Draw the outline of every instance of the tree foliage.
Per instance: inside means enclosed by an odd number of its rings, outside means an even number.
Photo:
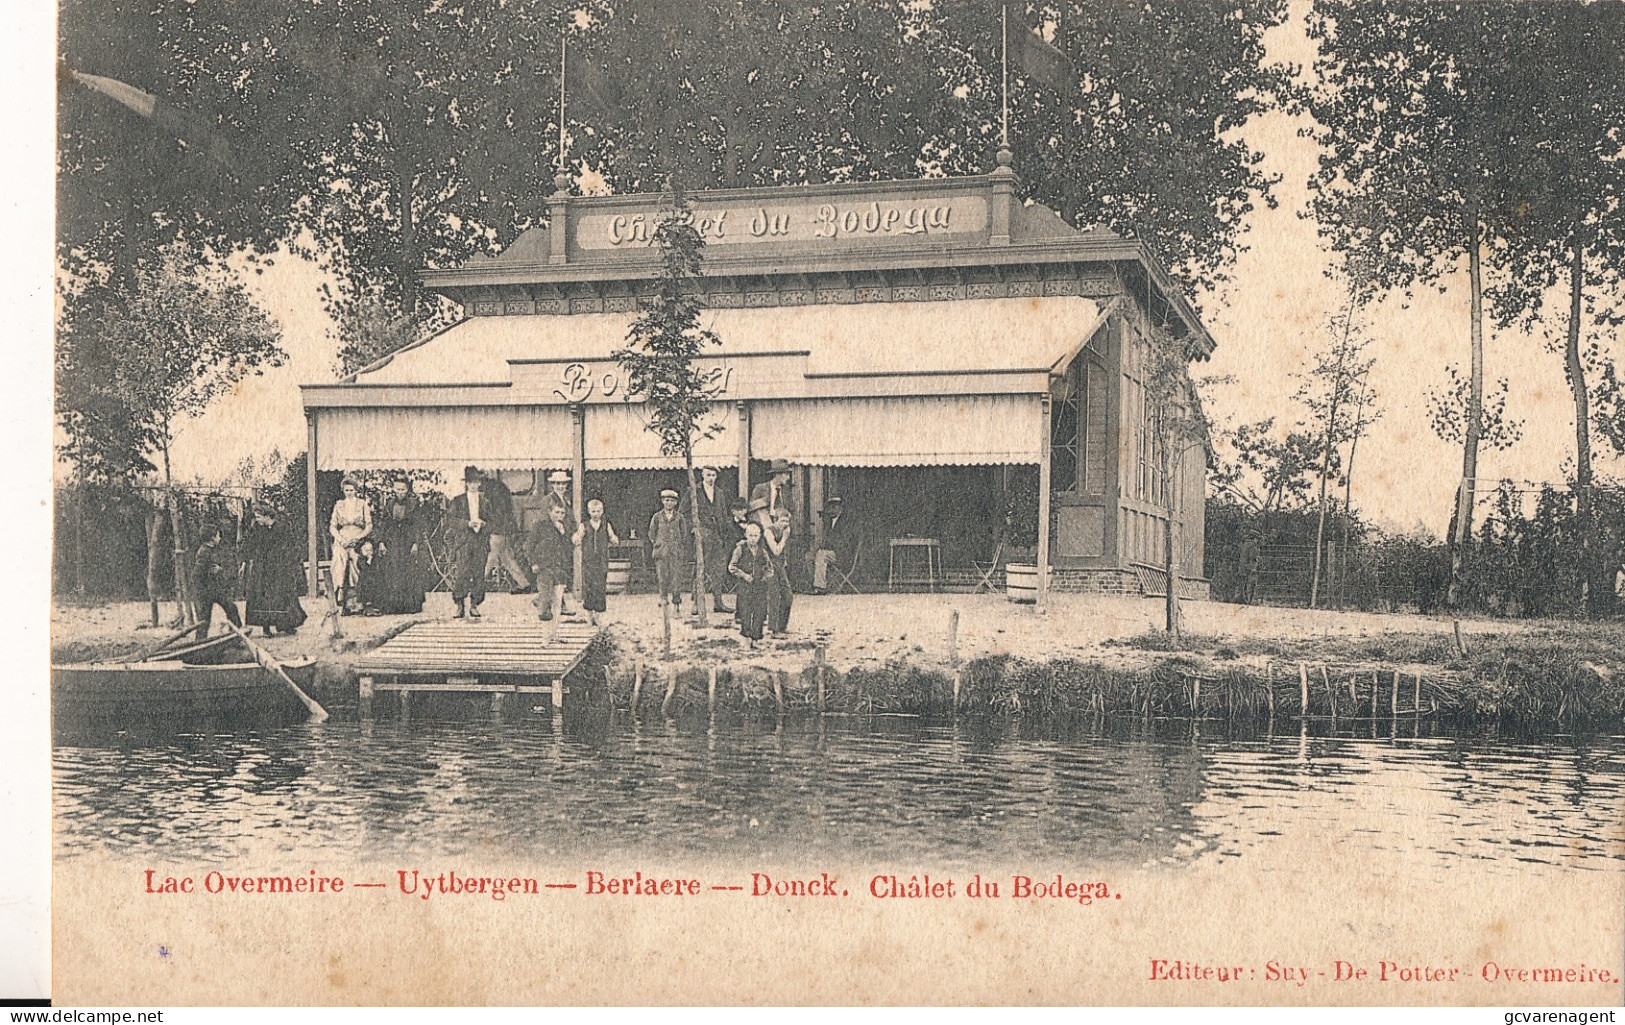
[[[694,224],[692,212],[679,191],[657,218],[653,241],[660,254],[661,266],[653,295],[640,302],[641,311],[628,331],[627,346],[614,354],[626,374],[628,396],[642,396],[645,427],[660,440],[662,454],[682,457],[691,495],[698,492],[693,456],[695,444],[723,430],[711,407],[721,390],[715,376],[696,363],[707,350],[721,347],[718,336],[699,325],[700,300],[694,283],[702,270],[704,241]],[[695,558],[693,592],[696,618],[705,623],[705,556],[699,502],[690,503]]]
[[[190,126],[179,132],[78,87],[64,86],[62,244],[108,250],[131,231],[149,248],[182,237],[225,253],[241,246],[268,253],[280,242],[323,259],[335,282],[327,298],[350,368],[451,313],[416,289],[414,272],[502,245],[542,218],[558,153],[559,36],[571,37],[568,121],[573,171],[589,166],[619,192],[812,182],[987,171],[998,121],[998,5],[977,0],[922,5],[900,0],[835,0],[817,5],[704,1],[564,4],[558,0],[354,0],[241,5],[69,0],[62,21],[62,61],[73,70],[112,76],[149,92]],[[1290,94],[1289,69],[1266,60],[1261,36],[1285,17],[1285,0],[1252,0],[1236,5],[1070,2],[1015,11],[1012,32],[1066,22],[1056,41],[1083,71],[1067,96],[1017,76],[1013,141],[1028,193],[1059,207],[1076,225],[1098,224],[1148,240],[1189,279],[1211,281],[1236,252],[1246,215],[1273,184],[1235,130]]]
[[[1319,435],[1307,429],[1277,430],[1275,417],[1227,428],[1216,431],[1220,446],[1209,475],[1209,482],[1215,493],[1260,515],[1307,507],[1313,487],[1312,475],[1317,465],[1321,448]]]
[[[1058,209],[1069,222],[1081,227],[1095,225],[1144,240],[1185,281],[1208,286],[1221,279],[1242,244],[1247,217],[1260,200],[1273,205],[1273,179],[1261,167],[1263,157],[1238,131],[1258,114],[1299,101],[1290,66],[1268,60],[1262,36],[1288,17],[1286,2],[1251,0],[1225,5],[1154,0],[1062,0],[1058,4],[1012,4],[1009,32],[1044,31],[1078,70],[1076,89],[1063,94],[1016,73],[1011,90],[1011,143],[1027,194]],[[925,162],[933,169],[955,174],[984,170],[1000,124],[1000,5],[979,0],[947,0],[921,8],[918,28],[938,97]]]
[[[194,262],[185,251],[170,249],[136,266],[132,281],[109,274],[101,279],[66,283],[56,351],[57,408],[68,439],[67,452],[88,476],[110,478],[153,467],[147,457],[167,447],[179,422],[201,413],[211,401],[246,377],[283,362],[279,327],[229,272]]]

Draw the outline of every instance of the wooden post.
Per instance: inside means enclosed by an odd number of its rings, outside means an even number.
[[[668,596],[663,594],[661,598],[662,606],[662,643],[663,659],[669,661],[672,657],[671,639],[672,625],[672,605]]]
[[[1300,680],[1300,695],[1301,717],[1308,718],[1309,685],[1306,665],[1301,662],[1298,664]]]
[[[571,415],[573,436],[572,453],[572,508],[575,524],[584,523],[585,455],[585,411],[581,404],[571,406]],[[584,578],[583,558],[581,546],[573,546],[573,594],[578,607],[583,596]]]
[[[673,665],[668,665],[666,669],[667,675],[667,683],[661,707],[662,715],[666,714],[674,697],[677,681],[677,668]]]
[[[1337,716],[1337,709],[1335,691],[1329,681],[1329,677],[1326,668],[1323,664],[1320,669],[1324,687],[1328,695],[1331,716],[1335,723]]]
[[[410,716],[411,695],[411,691],[407,689],[401,689],[399,693],[400,710],[403,717]]]
[[[1198,675],[1193,675],[1192,680],[1192,717],[1195,718],[1199,717],[1199,709],[1201,685],[1201,677]]]
[[[1275,699],[1273,691],[1273,683],[1272,668],[1270,664],[1266,662],[1266,696],[1269,720],[1273,720],[1275,713]]]
[[[773,691],[777,707],[781,712],[784,707],[784,699],[782,681],[785,671],[779,670],[773,672]]]
[[[1380,682],[1379,673],[1374,670],[1373,675],[1372,702],[1371,713],[1374,724],[1378,714],[1378,702]]]
[[[359,678],[359,689],[358,693],[361,715],[365,718],[370,718],[372,714],[372,705],[375,691],[373,677],[364,675]]]
[[[504,692],[497,691],[491,694],[491,710],[493,714],[500,715],[503,709],[504,697]]]
[[[641,663],[636,663],[634,669],[633,685],[630,704],[631,711],[636,712],[639,704],[641,690],[643,679],[643,668]]]
[[[952,697],[953,708],[957,710],[960,704],[960,699],[962,687],[962,672],[956,669],[953,674],[952,681],[953,694]]]
[[[717,671],[715,666],[708,667],[708,679],[707,683],[708,699],[708,708],[714,711],[716,706],[717,690]]]
[[[1415,673],[1413,696],[1413,714],[1417,715],[1421,715],[1420,695],[1422,680],[1422,676],[1419,671]]]
[[[738,481],[739,497],[748,501],[751,489],[750,472],[751,448],[751,424],[750,405],[746,402],[738,402],[736,408],[739,439],[738,462]]]
[[[1458,654],[1465,656],[1468,652],[1464,636],[1462,632],[1460,620],[1453,620],[1453,629],[1454,639]]]
[[[556,713],[563,708],[564,690],[563,673],[553,677],[550,688],[551,692],[551,704]]]
[[[1050,532],[1050,516],[1052,405],[1050,396],[1047,391],[1041,398],[1040,426],[1039,430],[1040,458],[1039,470],[1037,570],[1037,605],[1042,610],[1047,604],[1049,581]]]
[[[820,645],[815,648],[815,666],[817,690],[817,707],[821,713],[825,710],[826,704],[825,664],[826,653],[824,646]]]
[[[1400,674],[1398,670],[1393,672],[1391,695],[1391,705],[1390,712],[1392,718],[1397,718],[1398,712],[1398,699],[1400,679]]]
[[[313,410],[306,409],[307,428],[306,505],[308,567],[307,572],[308,595],[313,599],[321,596],[319,557],[319,524],[317,488],[318,438],[317,416]]]
[[[951,611],[948,630],[948,652],[950,665],[958,666],[957,638],[960,616],[960,612],[956,609]]]

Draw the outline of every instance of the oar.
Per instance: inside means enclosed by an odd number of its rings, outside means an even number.
[[[139,660],[145,661],[162,652],[177,641],[199,630],[203,624],[199,622],[185,627],[173,633],[158,644],[145,652],[140,656]]]
[[[259,665],[275,673],[294,694],[309,710],[312,722],[322,722],[328,719],[328,714],[322,706],[304,692],[283,669],[274,657],[257,645],[241,628],[227,621],[226,625],[244,642]]]

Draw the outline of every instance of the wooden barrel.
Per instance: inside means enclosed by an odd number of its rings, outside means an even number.
[[[1038,587],[1038,567],[1034,564],[1007,563],[1005,567],[1007,597],[1013,602],[1036,603]]]
[[[616,594],[622,594],[627,593],[631,567],[631,560],[609,560],[606,587],[607,593]]]

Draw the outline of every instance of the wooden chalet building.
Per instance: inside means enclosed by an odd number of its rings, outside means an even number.
[[[703,321],[723,342],[705,361],[717,388],[719,433],[699,446],[696,462],[721,468],[725,486],[745,495],[773,459],[792,462],[803,536],[817,528],[822,503],[839,494],[865,534],[858,577],[884,587],[891,538],[937,537],[949,576],[995,557],[1048,565],[1044,588],[1137,592],[1161,578],[1163,525],[1172,512],[1179,519],[1186,592],[1201,592],[1205,464],[1198,452],[1177,481],[1162,481],[1153,449],[1142,374],[1144,338],[1153,319],[1210,353],[1213,342],[1165,272],[1140,244],[1104,231],[1077,232],[1051,210],[1015,197],[1016,174],[1003,153],[997,170],[985,176],[702,192],[689,197],[705,240]],[[327,531],[314,497],[315,469],[434,468],[455,488],[465,463],[501,472],[525,511],[537,509],[546,470],[572,469],[576,498],[603,496],[623,537],[649,520],[660,486],[682,486],[678,460],[662,456],[614,360],[659,263],[649,242],[660,199],[650,195],[574,197],[561,190],[552,198],[550,225],[523,233],[505,252],[422,274],[422,284],[461,303],[467,319],[342,380],[302,388],[309,431],[312,544]]]

